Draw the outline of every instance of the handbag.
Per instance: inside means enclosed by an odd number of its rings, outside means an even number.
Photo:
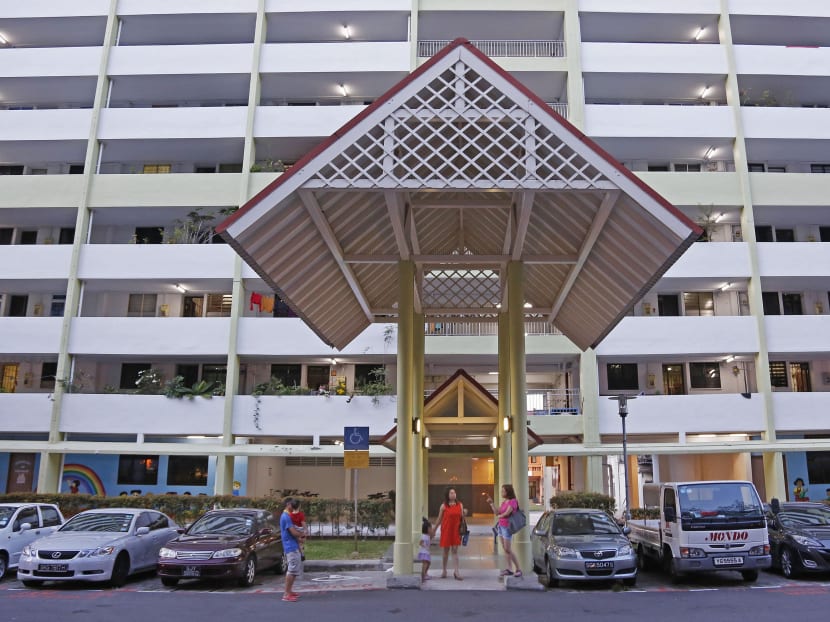
[[[524,511],[523,511],[517,507],[511,513],[508,518],[508,530],[511,535],[516,533],[522,529],[527,525],[527,519]]]
[[[459,528],[459,533],[461,537],[461,542],[462,546],[466,546],[468,544],[470,532],[465,518],[462,516]]]

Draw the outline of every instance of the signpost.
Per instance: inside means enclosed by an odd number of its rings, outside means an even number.
[[[344,467],[353,471],[354,520],[355,548],[356,552],[358,549],[358,469],[369,468],[369,427],[350,427],[348,426],[344,428]]]

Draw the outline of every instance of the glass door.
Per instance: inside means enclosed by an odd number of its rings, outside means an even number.
[[[685,389],[684,368],[683,364],[667,364],[663,366],[663,383],[665,395],[686,395]]]
[[[2,374],[2,385],[0,385],[2,392],[9,393],[14,393],[16,390],[19,366],[16,362],[12,364],[5,364],[1,366]]]
[[[812,390],[811,385],[809,363],[807,362],[795,362],[790,364],[790,369],[793,392],[811,392]]]

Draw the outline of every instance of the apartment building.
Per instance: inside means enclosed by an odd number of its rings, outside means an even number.
[[[396,370],[397,330],[394,319],[373,324],[341,350],[326,345],[212,229],[451,42],[462,36],[702,228],[703,236],[664,274],[596,348],[583,352],[534,308],[525,318],[530,497],[542,500],[559,490],[601,489],[622,498],[621,427],[614,395],[632,395],[627,422],[633,495],[646,480],[752,478],[767,496],[787,494],[787,483],[801,476],[816,498],[830,485],[830,438],[823,414],[830,405],[830,138],[830,10],[815,2],[756,0],[520,0],[509,4],[462,0],[309,0],[300,6],[280,0],[180,0],[40,0],[3,7],[0,23],[0,490],[65,490],[77,479],[83,492],[114,494],[235,492],[263,496],[291,488],[331,496],[351,496],[351,478],[343,466],[343,426],[369,426],[371,468],[360,473],[360,496],[395,489]],[[424,392],[436,418],[469,411],[496,419],[499,384],[497,321],[457,319],[425,322]],[[429,497],[451,482],[471,497],[494,483],[497,466],[486,437],[429,452]]]

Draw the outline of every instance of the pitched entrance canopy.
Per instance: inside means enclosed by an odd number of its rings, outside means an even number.
[[[217,229],[275,291],[326,343],[341,349],[374,321],[389,321],[397,315],[398,261],[413,260],[417,267],[415,300],[417,311],[434,318],[494,316],[505,299],[506,262],[525,262],[525,313],[549,320],[582,349],[596,345],[701,232],[694,224],[465,40],[458,39],[361,113],[235,213]]]

